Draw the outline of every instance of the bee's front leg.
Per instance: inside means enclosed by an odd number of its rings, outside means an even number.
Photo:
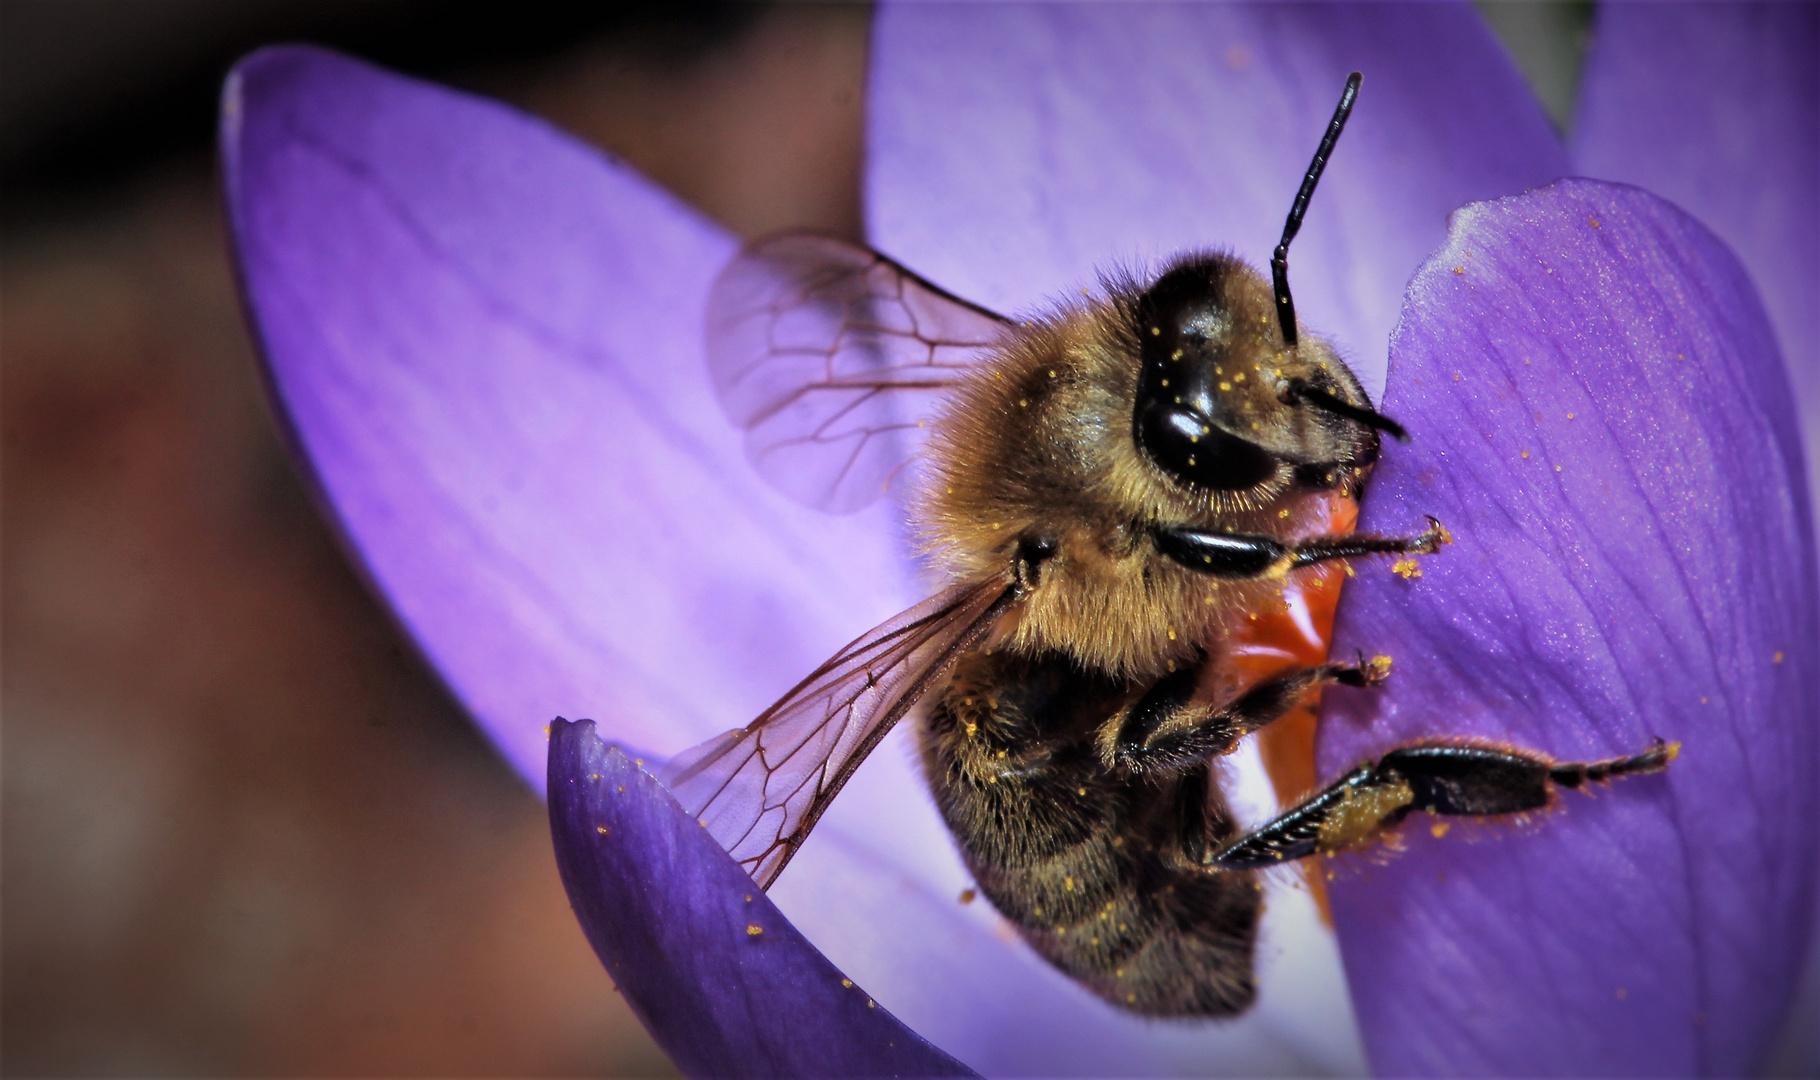
[[[1234,840],[1212,855],[1210,863],[1230,869],[1260,868],[1320,853],[1332,853],[1363,844],[1401,822],[1411,812],[1487,817],[1535,811],[1549,805],[1552,787],[1579,788],[1625,776],[1661,772],[1675,759],[1680,745],[1659,740],[1637,755],[1591,762],[1559,763],[1531,751],[1461,743],[1431,743],[1394,749],[1374,764],[1362,765],[1256,831]]]
[[[1189,569],[1220,578],[1253,578],[1329,560],[1381,554],[1433,554],[1452,537],[1436,518],[1429,517],[1430,528],[1414,537],[1386,537],[1358,534],[1318,538],[1298,543],[1286,543],[1268,536],[1225,533],[1186,527],[1158,527],[1154,532],[1156,547],[1162,555]]]
[[[1100,753],[1105,765],[1138,774],[1166,772],[1192,765],[1231,750],[1238,740],[1286,714],[1306,690],[1328,682],[1363,688],[1380,684],[1389,673],[1390,659],[1382,656],[1355,664],[1329,664],[1292,670],[1264,681],[1218,707],[1194,698],[1207,659],[1163,677],[1133,704],[1110,718],[1100,731]]]

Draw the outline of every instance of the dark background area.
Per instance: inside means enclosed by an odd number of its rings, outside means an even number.
[[[415,0],[6,0],[0,7],[0,369],[4,445],[4,850],[2,1068],[7,1075],[188,1075],[671,1074],[670,1066],[617,996],[578,930],[555,872],[542,806],[496,756],[352,574],[278,441],[232,283],[211,148],[218,86],[233,58],[263,43],[311,39],[414,73],[512,100],[612,149],[744,234],[800,223],[855,234],[866,10],[858,6],[776,9],[725,5],[464,8]]]

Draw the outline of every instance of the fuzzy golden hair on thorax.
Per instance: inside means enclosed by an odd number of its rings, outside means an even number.
[[[1015,327],[1009,341],[965,378],[935,428],[927,477],[915,509],[920,538],[942,569],[961,582],[1004,572],[1025,537],[1053,537],[1059,554],[1042,568],[1040,583],[1000,635],[1007,646],[1027,652],[1059,651],[1124,677],[1150,677],[1208,647],[1233,618],[1280,603],[1281,580],[1225,581],[1190,571],[1158,555],[1150,532],[1159,523],[1300,539],[1325,532],[1328,514],[1325,493],[1297,493],[1288,459],[1263,484],[1239,491],[1197,490],[1174,479],[1147,457],[1134,440],[1134,406],[1141,372],[1143,285],[1131,274],[1109,274],[1102,282],[1105,298],[1071,302]],[[1220,277],[1229,324],[1221,328],[1238,383],[1236,416],[1260,430],[1246,433],[1267,449],[1289,410],[1279,404],[1270,373],[1339,364],[1327,344],[1310,335],[1289,351],[1274,328],[1270,288],[1254,270],[1229,256],[1198,254],[1171,265],[1206,264]],[[1256,394],[1240,398],[1248,378]]]

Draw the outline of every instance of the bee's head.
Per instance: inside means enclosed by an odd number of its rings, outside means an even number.
[[[1375,427],[1395,427],[1373,412],[1356,380],[1324,341],[1304,335],[1294,344],[1285,343],[1275,315],[1270,287],[1249,267],[1231,256],[1202,254],[1176,262],[1139,296],[1131,315],[1141,366],[1133,412],[1133,439],[1145,456],[1172,479],[1194,491],[1243,492],[1259,489],[1281,491],[1296,474],[1318,477],[1374,461],[1378,443]]]

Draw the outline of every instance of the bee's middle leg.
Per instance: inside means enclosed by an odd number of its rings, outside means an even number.
[[[1138,774],[1170,772],[1228,752],[1238,740],[1286,714],[1309,688],[1329,683],[1360,687],[1379,685],[1389,673],[1389,658],[1379,657],[1354,664],[1327,664],[1290,671],[1264,681],[1223,704],[1211,705],[1194,697],[1205,663],[1183,668],[1161,679],[1133,704],[1116,715],[1102,728],[1100,752],[1107,765]]]

